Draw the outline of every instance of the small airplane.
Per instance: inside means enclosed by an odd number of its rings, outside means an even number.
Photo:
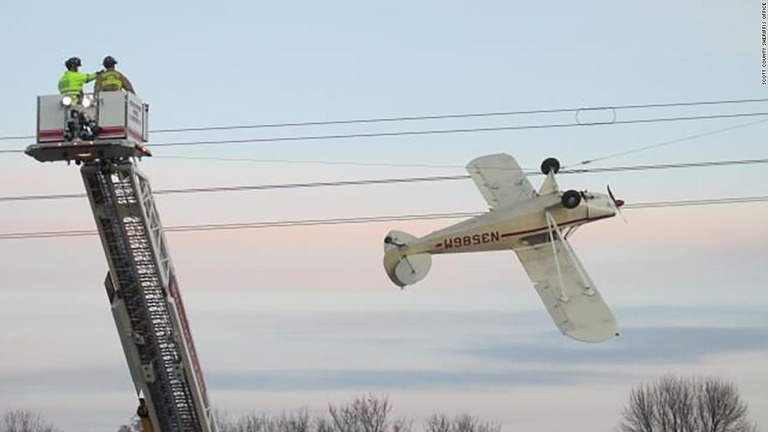
[[[561,168],[558,159],[548,158],[541,163],[541,171],[546,177],[539,191],[535,190],[514,158],[507,154],[501,153],[479,157],[471,161],[466,168],[490,207],[490,211],[419,238],[401,231],[391,230],[384,239],[384,266],[387,274],[394,284],[402,288],[422,280],[431,268],[431,255],[439,254],[511,249],[516,253],[558,329],[567,336],[582,342],[604,342],[618,335],[616,320],[567,240],[581,225],[615,216],[625,202],[615,199],[609,187],[608,194],[572,190],[560,191],[554,176]]]

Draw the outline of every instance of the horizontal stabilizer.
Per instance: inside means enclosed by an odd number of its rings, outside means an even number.
[[[400,287],[413,284],[423,279],[427,274],[431,267],[431,255],[428,253],[421,253],[409,255],[407,247],[409,243],[417,239],[415,236],[401,231],[394,230],[389,232],[385,238],[384,245],[385,254],[383,262],[387,274],[392,282]]]

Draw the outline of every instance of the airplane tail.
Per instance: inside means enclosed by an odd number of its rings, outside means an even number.
[[[385,254],[383,262],[387,274],[393,283],[400,287],[413,284],[423,279],[428,273],[431,266],[431,255],[428,253],[408,254],[408,244],[418,239],[415,236],[401,231],[392,230],[386,236],[384,242],[384,248]]]

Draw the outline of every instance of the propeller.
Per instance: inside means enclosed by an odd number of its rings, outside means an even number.
[[[621,217],[624,220],[625,224],[627,221],[623,214],[622,210],[621,212],[621,208],[625,203],[624,201],[620,199],[616,199],[614,195],[611,190],[610,185],[607,185],[607,190],[608,194],[612,201],[617,211]]]

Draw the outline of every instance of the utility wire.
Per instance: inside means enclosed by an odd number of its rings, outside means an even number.
[[[427,182],[435,182],[471,179],[470,175],[454,175],[448,176],[413,177],[339,181],[253,185],[243,185],[155,190],[154,195],[174,194],[205,193],[290,189],[305,188],[355,186],[404,183]],[[768,158],[762,159],[733,160],[685,163],[609,167],[597,168],[563,169],[557,174],[581,174],[611,172],[620,172],[654,170],[692,168],[741,165],[768,164]],[[82,193],[61,193],[63,194],[0,196],[0,202],[48,200],[80,198],[84,198],[88,195]],[[539,171],[526,172],[527,175],[542,175]]]
[[[440,219],[454,219],[478,216],[483,213],[475,212],[453,212],[443,213],[397,215],[345,218],[294,220],[256,222],[211,224],[183,225],[164,228],[166,232],[213,231],[306,226],[312,226],[373,223],[395,221],[406,221]],[[625,204],[622,209],[632,210],[636,209],[678,207],[713,205],[745,203],[768,202],[768,196],[733,197],[690,200],[666,201]],[[69,237],[90,236],[99,234],[94,230],[63,230],[61,231],[45,231],[0,233],[0,240],[14,240]]]
[[[247,125],[216,126],[204,127],[193,127],[166,129],[160,129],[153,132],[162,133],[192,132],[205,131],[238,130],[247,129],[295,127],[353,124],[385,123],[390,122],[435,120],[442,119],[477,118],[557,113],[587,111],[634,109],[661,108],[689,106],[700,106],[713,105],[768,102],[768,98],[752,99],[667,103],[606,106],[580,107],[511,111],[450,114],[413,116],[387,117],[379,118],[297,122]]]
[[[456,165],[412,164],[376,163],[341,161],[315,160],[260,159],[250,158],[203,157],[189,156],[156,156],[153,158],[167,159],[202,160],[225,161],[248,162],[275,163],[306,164],[342,165],[361,166],[407,167],[429,168],[463,168],[462,166]],[[756,121],[742,124],[695,134],[644,146],[626,151],[611,154],[597,158],[583,161],[575,166],[590,164],[594,162],[659,147],[734,130],[747,127],[768,121],[768,119],[763,119]]]
[[[150,133],[160,134],[165,133],[199,132],[208,131],[242,130],[255,129],[318,126],[354,124],[363,124],[447,119],[495,117],[508,116],[572,112],[576,113],[591,111],[610,110],[639,109],[721,105],[768,102],[768,98],[757,98],[755,99],[740,99],[705,101],[661,103],[608,106],[576,107],[533,110],[464,113],[414,116],[404,116],[373,118],[294,122],[212,126],[171,128],[150,130]],[[28,139],[34,139],[34,134],[24,136],[0,136],[0,141]]]
[[[542,124],[452,129],[433,129],[402,131],[366,133],[285,136],[281,137],[211,140],[170,142],[153,144],[152,147],[182,147],[215,145],[248,144],[342,139],[411,136],[438,135],[451,134],[538,129],[564,128],[611,125],[620,124],[643,124],[680,121],[722,119],[761,116],[768,115],[768,112],[745,112],[741,113],[719,114],[690,116],[664,117],[624,120],[612,120],[604,122],[595,122],[587,123],[579,121],[568,123],[554,123]],[[24,150],[0,150],[0,154],[21,153]]]
[[[306,135],[263,138],[230,139],[216,140],[186,141],[159,143],[153,144],[152,147],[193,146],[270,143],[281,142],[326,140],[340,139],[413,136],[472,133],[536,129],[565,128],[592,126],[599,126],[621,124],[642,124],[694,120],[702,120],[765,116],[768,112],[746,112],[742,113],[689,116],[665,117],[625,120],[614,120],[606,122],[598,122],[586,123],[582,122],[542,124],[450,129],[435,129],[364,133],[317,135]]]
[[[187,160],[220,161],[225,162],[246,162],[269,163],[302,164],[331,165],[364,166],[362,167],[397,167],[410,168],[414,167],[419,168],[463,168],[462,165],[417,164],[409,164],[366,162],[344,161],[322,160],[310,160],[278,159],[244,158],[197,156],[188,156],[173,155],[169,156],[153,156],[152,159]]]
[[[658,143],[639,147],[625,151],[613,153],[603,156],[580,162],[580,165],[587,165],[599,161],[635,153],[664,146],[670,145],[694,139],[725,132],[750,126],[768,121],[768,119],[762,119],[740,125],[736,125],[715,130],[687,136]]]
[[[736,160],[716,161],[666,164],[625,166],[621,166],[597,168],[578,168],[562,169],[558,174],[571,174],[594,173],[611,172],[634,171],[656,170],[684,168],[708,167],[742,165],[763,164],[768,163],[768,159],[746,159],[744,160]]]
[[[296,183],[259,185],[244,185],[198,188],[169,189],[152,191],[156,195],[195,193],[210,192],[225,192],[255,190],[266,190],[287,189],[344,186],[384,184],[422,182],[430,182],[465,179],[469,178],[468,174],[451,176],[418,177],[406,178],[378,179],[324,182]],[[21,201],[44,200],[79,198],[85,198],[87,195],[83,193],[68,193],[64,194],[36,195],[11,196],[0,197],[0,202],[9,201]]]

